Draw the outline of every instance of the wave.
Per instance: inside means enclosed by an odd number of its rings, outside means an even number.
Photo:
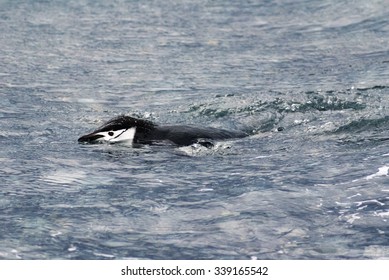
[[[344,132],[348,129],[354,129],[365,125],[363,118],[368,110],[371,116],[372,102],[375,106],[380,104],[379,93],[375,100],[371,94],[389,88],[385,86],[375,86],[370,88],[358,89],[352,88],[340,91],[336,90],[320,91],[310,91],[295,93],[269,92],[265,93],[261,92],[247,92],[240,95],[236,95],[216,96],[201,103],[192,104],[189,108],[180,113],[189,114],[189,119],[200,119],[200,123],[206,120],[212,120],[225,121],[229,123],[237,123],[241,126],[246,127],[245,131],[262,132],[274,130],[279,131],[279,127],[286,128],[292,128],[301,124],[311,125],[310,131],[320,132],[320,127],[328,127],[327,125],[323,126],[323,123],[332,123],[331,128],[331,132]],[[368,122],[366,125],[376,125],[381,122],[386,123],[386,119],[382,120]],[[315,125],[319,130],[311,128]],[[328,132],[328,128],[324,130],[322,132]],[[322,123],[317,123],[319,119]]]
[[[366,119],[363,118],[358,120],[353,120],[350,122],[337,128],[334,132],[337,133],[354,133],[365,132],[369,130],[380,131],[388,131],[389,127],[389,116],[385,116],[380,118]]]

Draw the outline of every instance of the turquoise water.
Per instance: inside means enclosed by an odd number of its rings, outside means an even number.
[[[365,259],[389,258],[389,110],[389,8],[387,1],[141,1],[43,1],[0,1],[0,244],[0,259]],[[195,146],[179,148],[149,146],[134,148],[115,145],[79,145],[77,138],[118,114],[126,114],[151,120],[158,123],[203,125],[251,131],[251,137],[218,143],[211,149]]]

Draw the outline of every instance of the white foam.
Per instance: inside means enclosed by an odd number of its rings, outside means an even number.
[[[382,212],[375,212],[374,215],[377,216],[384,218],[389,218],[389,211],[384,211]]]
[[[365,177],[367,181],[368,180],[373,179],[373,178],[381,176],[388,176],[389,170],[389,166],[386,166],[386,165],[377,169],[379,170],[378,172],[371,175]]]
[[[353,224],[354,222],[355,221],[361,218],[358,216],[358,213],[353,213],[355,214],[348,215],[346,216],[347,220],[348,223]]]
[[[86,178],[86,172],[79,170],[72,168],[74,169],[64,169],[56,170],[42,176],[42,180],[52,183],[61,184],[69,184],[80,181],[85,178]]]

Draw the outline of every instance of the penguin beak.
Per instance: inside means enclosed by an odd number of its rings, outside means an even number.
[[[105,136],[102,135],[100,134],[95,133],[97,132],[92,132],[92,133],[85,135],[81,136],[78,140],[78,142],[84,142],[91,143],[95,142],[99,139]]]

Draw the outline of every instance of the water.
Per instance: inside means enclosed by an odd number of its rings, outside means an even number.
[[[0,259],[7,259],[265,259],[376,259],[389,257],[389,114],[389,8],[388,1],[162,1],[31,1],[0,1]],[[211,149],[194,146],[181,148],[161,147],[128,148],[115,145],[79,145],[77,138],[118,114],[128,114],[157,122],[202,125],[251,131],[250,137],[233,141],[221,142]]]

